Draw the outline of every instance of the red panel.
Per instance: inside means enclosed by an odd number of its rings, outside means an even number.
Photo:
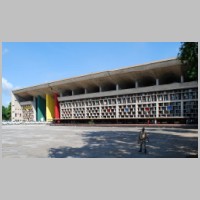
[[[55,119],[60,119],[60,115],[59,104],[57,96],[58,98],[58,94],[54,94],[54,100],[55,104],[54,111],[55,115]]]

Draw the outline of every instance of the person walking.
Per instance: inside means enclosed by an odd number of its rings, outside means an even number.
[[[142,152],[143,147],[144,148],[144,152],[146,155],[147,151],[146,146],[146,142],[149,142],[149,138],[146,131],[145,130],[144,126],[140,132],[139,131],[138,140],[138,144],[140,144],[140,148],[139,152]]]

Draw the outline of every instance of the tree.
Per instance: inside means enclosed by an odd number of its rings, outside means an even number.
[[[5,120],[10,120],[11,118],[11,103],[7,106],[9,107],[2,106],[2,119]]]
[[[11,103],[9,103],[9,104],[6,111],[6,115],[8,120],[11,120]]]
[[[2,106],[2,118],[3,120],[7,120],[6,113],[6,107]]]
[[[188,65],[187,76],[188,79],[190,80],[197,81],[198,79],[198,42],[182,42],[181,45],[180,49],[179,47],[179,52],[177,57],[181,60],[181,62]]]

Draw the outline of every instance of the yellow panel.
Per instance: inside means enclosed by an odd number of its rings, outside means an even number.
[[[48,94],[46,94],[46,121],[51,121],[54,117],[54,104],[55,104],[53,96],[52,96]]]

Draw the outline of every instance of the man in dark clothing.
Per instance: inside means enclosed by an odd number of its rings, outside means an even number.
[[[144,147],[144,151],[146,155],[147,151],[146,146],[146,142],[149,142],[149,139],[144,127],[143,127],[141,132],[139,133],[138,140],[138,144],[140,144],[140,148],[139,152],[142,152],[142,147]]]

